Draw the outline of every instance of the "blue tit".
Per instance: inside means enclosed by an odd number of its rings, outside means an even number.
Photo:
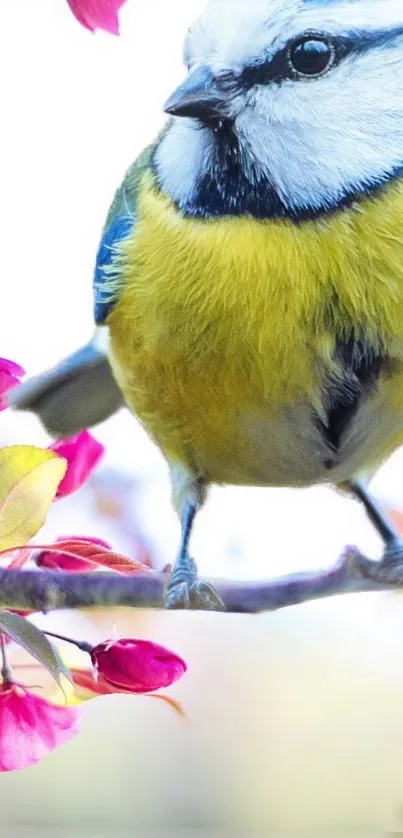
[[[165,601],[170,608],[197,605],[220,607],[214,590],[198,581],[188,550],[193,520],[210,484],[301,487],[322,483],[348,489],[361,500],[385,543],[384,557],[371,571],[375,578],[395,582],[403,574],[403,547],[398,535],[370,495],[366,484],[376,469],[403,441],[403,5],[393,0],[212,0],[187,35],[184,54],[187,76],[165,105],[170,120],[154,144],[130,167],[113,203],[102,236],[95,272],[95,320],[108,334],[108,359],[120,393],[167,458],[171,470],[174,503],[182,523],[182,541]],[[63,398],[64,382],[50,376],[14,394],[16,404],[40,411],[53,429],[56,398]],[[99,418],[121,402],[104,355],[97,360]],[[84,350],[81,367],[73,362],[70,380],[91,381]],[[46,416],[47,393],[52,399],[52,418]],[[81,403],[73,406],[87,420]],[[71,420],[75,431],[82,420]]]

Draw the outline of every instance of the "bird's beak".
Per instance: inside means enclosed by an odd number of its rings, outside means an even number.
[[[215,85],[213,73],[207,66],[203,65],[191,71],[185,81],[177,88],[164,105],[164,111],[172,116],[197,118],[201,120],[225,117],[226,103],[222,94]]]

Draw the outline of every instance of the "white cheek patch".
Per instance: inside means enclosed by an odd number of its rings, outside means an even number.
[[[195,191],[197,181],[200,175],[209,169],[210,153],[210,146],[206,129],[198,128],[193,120],[185,118],[175,118],[161,142],[156,154],[155,160],[159,180],[165,192],[176,202],[182,205],[191,201]]]
[[[261,172],[270,179],[287,206],[297,208],[331,206],[341,200],[349,192],[364,191],[382,181],[403,166],[403,55],[401,49],[384,49],[372,51],[345,62],[326,76],[311,82],[299,81],[260,89],[255,98],[253,111],[245,110],[239,117],[236,124],[244,154],[255,159]]]

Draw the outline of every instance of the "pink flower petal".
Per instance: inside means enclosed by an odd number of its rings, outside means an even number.
[[[19,365],[13,361],[4,358],[0,358],[0,372],[6,372],[14,376],[19,377],[23,377],[25,374],[25,370]]]
[[[84,4],[79,0],[67,0],[68,3],[72,11],[79,23],[89,30],[94,31],[93,26],[89,25],[85,16],[80,7]]]
[[[0,772],[18,770],[33,765],[57,747],[78,733],[78,713],[76,709],[54,705],[26,689],[11,683],[3,683],[0,687]]]
[[[9,407],[7,396],[8,392],[19,384],[19,380],[7,372],[0,371],[0,410],[3,410]]]
[[[8,407],[7,393],[13,388],[20,384],[19,378],[25,374],[23,368],[14,362],[0,357],[0,412]]]
[[[67,0],[70,7],[77,20],[85,27],[90,30],[103,29],[112,34],[119,35],[119,24],[118,13],[125,0]]]
[[[153,642],[139,639],[124,638],[114,641],[106,641],[93,648],[91,655],[92,661],[99,675],[107,682],[115,687],[136,693],[152,692],[160,688],[168,686],[180,678],[185,672],[187,668],[186,663],[179,656],[167,649]]]
[[[78,434],[69,438],[63,440],[59,440],[52,444],[49,448],[62,457],[67,460],[68,465],[66,473],[64,477],[59,485],[56,498],[65,497],[80,488],[87,480],[98,463],[104,452],[104,446],[95,439],[88,431],[84,430]]]

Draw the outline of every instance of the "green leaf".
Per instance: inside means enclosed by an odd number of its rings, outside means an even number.
[[[52,644],[50,644],[58,663],[59,671],[72,685],[74,683],[72,675],[69,669],[64,662],[62,657],[58,649]]]
[[[64,670],[64,666],[44,633],[26,619],[9,611],[0,611],[0,629],[13,640],[20,645],[40,663],[51,675],[55,679],[59,686],[61,685],[60,673],[66,674]]]

